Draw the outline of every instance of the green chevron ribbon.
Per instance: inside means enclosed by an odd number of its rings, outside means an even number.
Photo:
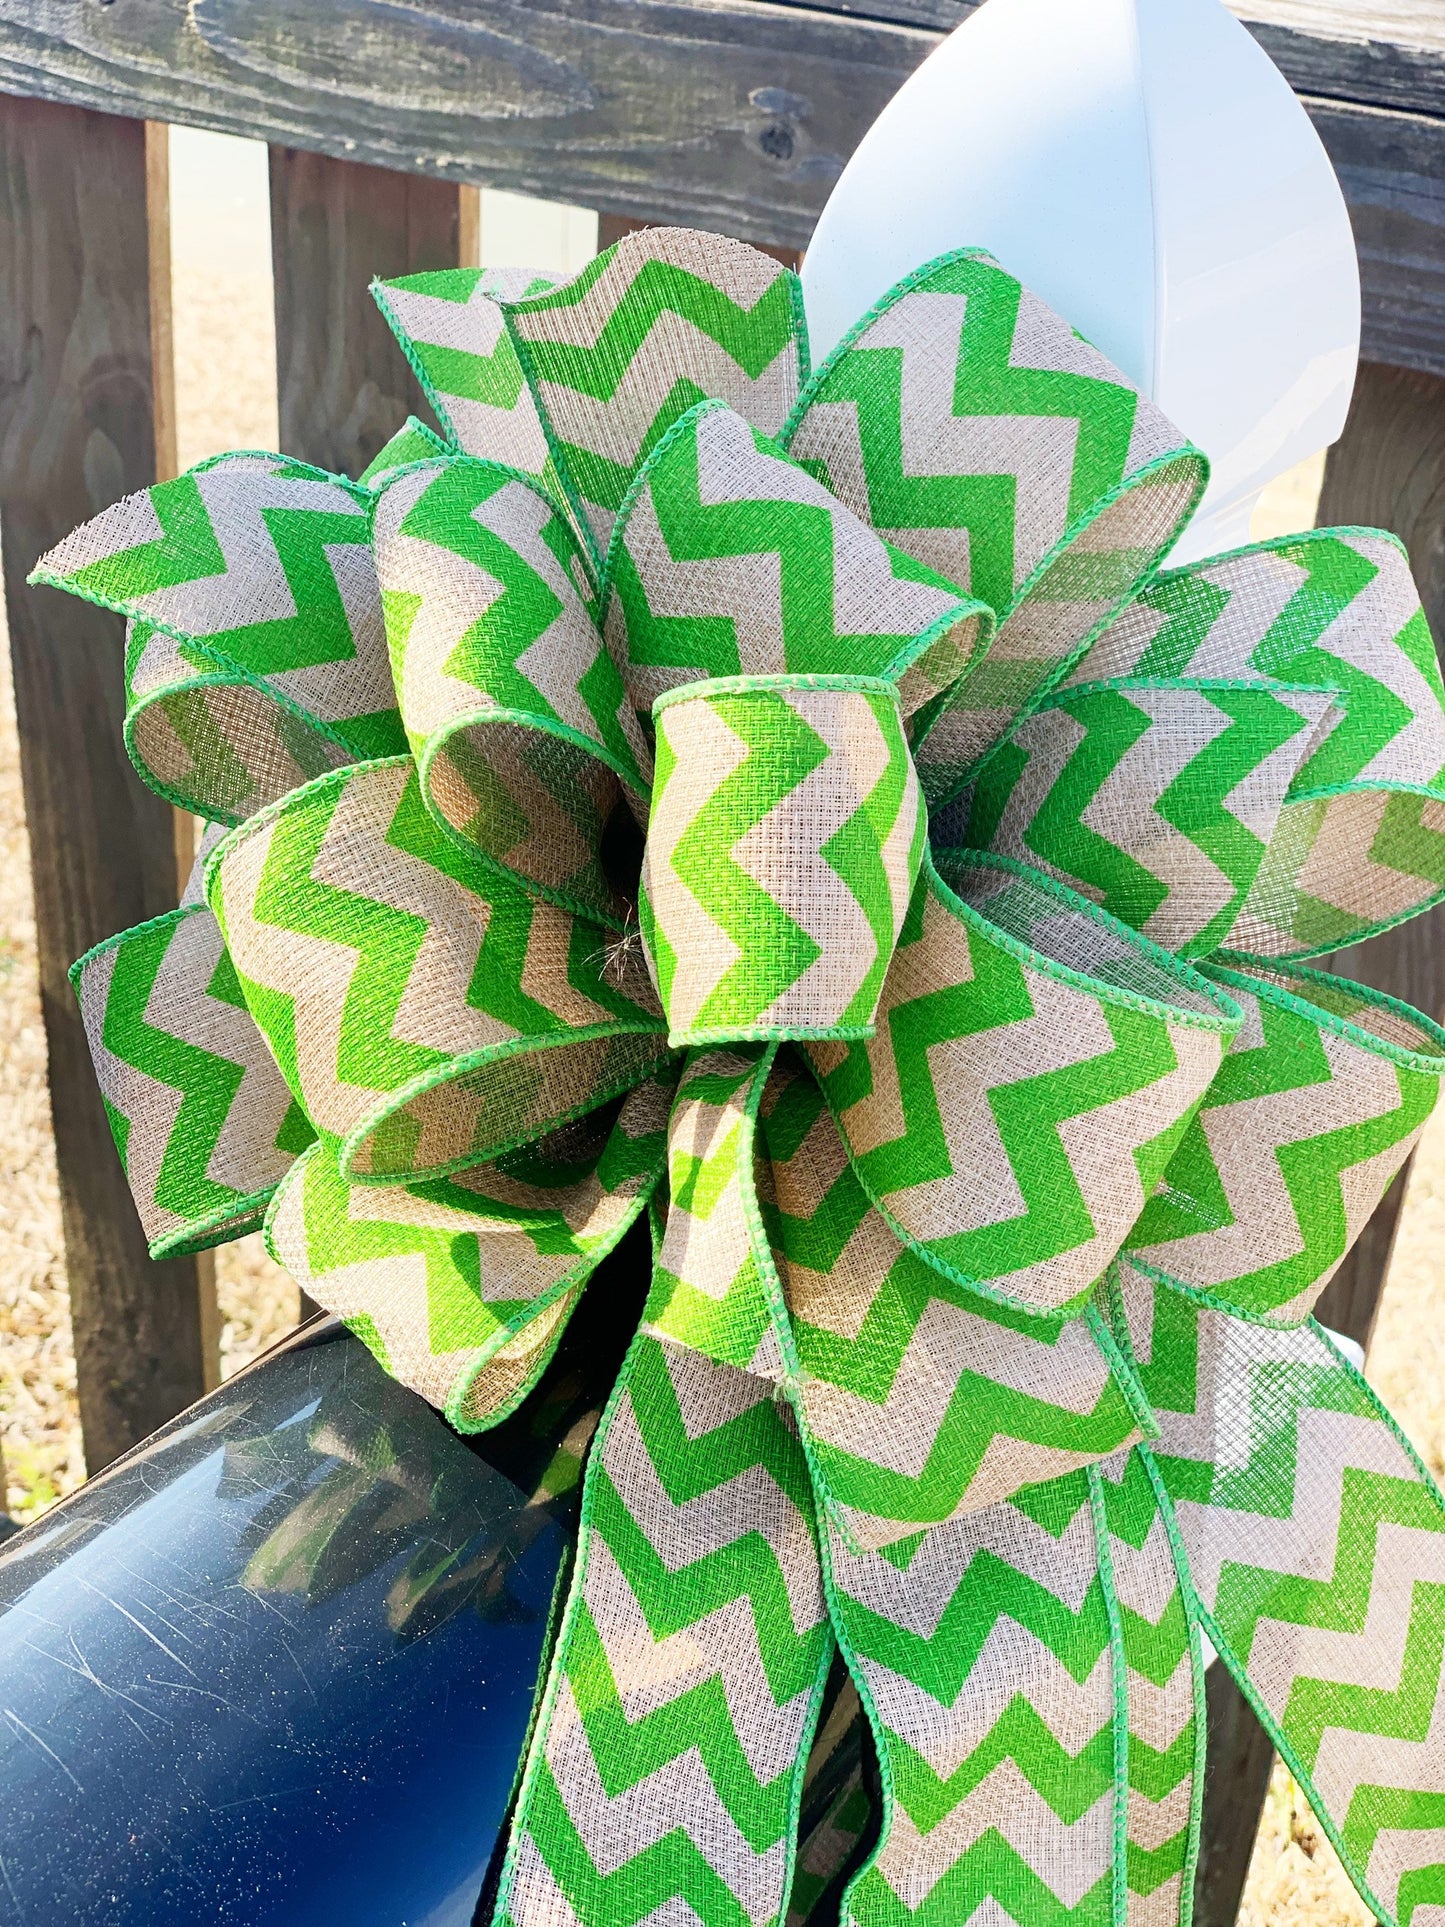
[[[442,426],[408,425],[355,483],[272,456],[228,456],[114,506],[59,545],[35,576],[126,615],[127,745],[145,781],[214,825],[180,909],[93,949],[72,972],[115,1137],[156,1254],[218,1242],[265,1218],[272,1253],[402,1381],[472,1431],[527,1398],[600,1259],[648,1212],[655,1255],[646,1311],[586,1460],[578,1551],[519,1781],[495,1916],[498,1927],[797,1927],[838,1887],[850,1927],[952,1927],[981,1913],[1027,1927],[1187,1927],[1203,1790],[1203,1636],[1249,1693],[1372,1908],[1394,1927],[1445,1903],[1445,1502],[1309,1311],[1414,1145],[1445,1072],[1445,1030],[1308,962],[1445,898],[1445,691],[1401,546],[1375,531],[1322,530],[1175,570],[1161,565],[1205,485],[1205,459],[1110,364],[987,255],[969,249],[919,268],[810,373],[797,279],[766,255],[710,235],[655,229],[626,238],[571,281],[454,270],[375,290]],[[842,1782],[799,1859],[802,1777],[826,1679],[841,1654],[878,1763]]]

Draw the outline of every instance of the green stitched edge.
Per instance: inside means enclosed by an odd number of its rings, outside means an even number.
[[[267,1209],[284,1177],[278,1184],[238,1197],[231,1206],[188,1221],[185,1225],[148,1243],[149,1258],[157,1262],[169,1257],[193,1255],[235,1241],[263,1225]]]
[[[744,675],[706,679],[676,686],[665,691],[654,701],[651,713],[654,719],[665,709],[685,701],[704,700],[713,696],[768,694],[785,689],[855,692],[892,698],[897,707],[897,688],[891,681],[875,676],[797,672],[774,675]]]
[[[936,882],[943,907],[1023,963],[1098,998],[1169,1021],[1177,1021],[1232,1037],[1243,1022],[1243,1011],[1202,977],[1199,988],[1222,1012],[1217,1019],[1183,1010],[1101,982],[1046,957],[995,925],[981,912],[959,898],[935,872],[926,848],[922,875],[930,888]],[[836,1125],[854,1175],[872,1205],[903,1246],[947,1281],[1051,1330],[1079,1315],[1097,1287],[1095,1280],[1060,1307],[1040,1308],[986,1281],[963,1274],[911,1234],[890,1209],[851,1153],[846,1128],[824,1089],[824,1100]],[[1016,873],[1064,899],[1074,899],[1079,907],[1125,937],[1131,945],[1145,946],[1167,961],[1171,973],[1192,984],[1197,975],[1192,966],[1164,951],[1099,907],[1051,879],[988,853],[964,852],[967,861]]]
[[[447,439],[455,445],[458,441],[454,422],[442,402],[440,394],[425,371],[409,333],[401,324],[390,303],[388,285],[379,277],[373,277],[368,289],[394,337],[422,391],[441,425]]]
[[[1153,1454],[1146,1444],[1136,1447],[1150,1481],[1164,1525],[1184,1606],[1191,1665],[1195,1724],[1189,1826],[1181,1884],[1179,1927],[1192,1927],[1195,1904],[1195,1887],[1201,1844],[1208,1743],[1208,1718],[1206,1673],[1197,1615],[1198,1601],[1189,1576],[1189,1563],[1176,1515]]]
[[[638,498],[650,482],[652,474],[665,453],[705,415],[716,412],[731,412],[725,402],[716,398],[706,398],[691,407],[675,420],[653,446],[631,477],[621,500],[610,532],[606,554],[601,559],[597,596],[597,626],[604,631],[615,587],[616,559]]]
[[[892,285],[856,320],[801,385],[799,395],[775,440],[786,451],[804,415],[836,365],[878,319],[916,286],[942,268],[962,260],[994,258],[987,249],[979,246],[960,246],[935,256]]]
[[[275,450],[247,448],[223,451],[202,459],[183,472],[184,475],[195,475],[209,472],[242,460],[264,460],[279,463],[292,470],[304,470],[312,477],[333,483],[341,487],[363,506],[372,491],[352,478]]]
[[[472,860],[509,879],[535,898],[552,903],[584,920],[624,933],[635,927],[624,912],[531,878],[481,848],[443,815],[431,796],[431,769],[436,758],[449,748],[452,738],[467,729],[493,725],[529,729],[592,755],[643,801],[648,801],[650,789],[638,790],[632,779],[623,776],[619,759],[600,749],[581,732],[524,710],[487,708],[451,719],[426,739],[420,756],[416,760],[423,800],[438,829]]]
[[[398,434],[410,430],[433,447],[433,459],[442,459],[462,452],[454,442],[450,442],[440,433],[414,415],[409,415]],[[388,465],[385,469],[378,471],[375,479],[369,482],[358,477],[358,485],[373,493],[382,486],[401,468],[419,465],[425,458],[417,458],[413,463]],[[371,470],[386,447],[382,448],[363,472],[363,476]]]
[[[880,1796],[878,1838],[870,1853],[849,1881],[840,1899],[840,1927],[856,1927],[857,1918],[853,1910],[853,1897],[881,1857],[895,1821],[898,1801],[889,1747],[884,1736],[888,1733],[865,1670],[845,1636],[845,1616],[839,1600],[828,1527],[817,1532],[824,1596],[838,1646],[872,1732]]]
[[[595,1489],[590,1476],[592,1467],[601,1463],[601,1452],[623,1399],[630,1396],[633,1365],[641,1346],[673,1342],[654,1337],[644,1327],[634,1336],[588,1447],[588,1474],[584,1480],[571,1586],[546,1678],[516,1796],[516,1811],[519,1815],[526,1807],[545,1759],[545,1739],[564,1677],[555,1659],[570,1637],[579,1612],[592,1544]],[[811,1691],[792,1772],[789,1818],[783,1840],[796,1839],[806,1765],[833,1656],[829,1639],[822,1639],[818,1672]],[[525,1830],[511,1826],[492,1919],[494,1927],[507,1920]],[[790,1854],[776,1921],[785,1920],[792,1887],[794,1857]],[[826,1592],[827,1563],[822,1550],[826,1537],[812,1520],[811,1527],[825,1577],[825,1610],[832,1611]]]
[[[1228,961],[1241,955],[1223,949],[1201,967],[1211,977],[1243,989],[1279,1007],[1293,1011],[1363,1049],[1407,1068],[1445,1076],[1445,1027],[1402,1000],[1329,971],[1316,970],[1284,960],[1259,960],[1258,967],[1277,974],[1341,991],[1367,1005],[1390,1012],[1411,1025],[1437,1044],[1436,1052],[1412,1050],[1275,983],[1229,967]]]
[[[1332,525],[1254,541],[1239,547],[1215,553],[1190,563],[1158,570],[1156,579],[1160,581],[1178,580],[1224,562],[1263,553],[1275,552],[1307,542],[1353,535],[1384,540],[1397,549],[1408,562],[1409,554],[1405,542],[1394,532],[1365,525]]]
[[[159,914],[103,939],[89,948],[68,967],[67,980],[78,995],[81,975],[91,962],[109,950],[116,949],[167,924],[178,924],[181,920],[201,912],[209,912],[209,906],[202,902],[193,902]]]
[[[1116,677],[1090,680],[1052,689],[1042,708],[1051,708],[1075,696],[1100,692],[1127,692],[1132,689],[1197,690],[1205,694],[1218,690],[1316,695],[1340,695],[1344,692],[1336,685],[1291,682],[1264,676],[1242,676],[1222,677],[1201,676],[1121,675]],[[1396,785],[1376,785],[1375,787],[1395,789]],[[1327,793],[1311,791],[1310,796]]]
[[[1102,496],[1064,532],[997,615],[1000,629],[1054,562],[1106,512],[1138,488],[1157,479],[1170,466],[1189,461],[1196,463],[1196,481],[1188,502],[1174,522],[1171,533],[1158,545],[1158,557],[1168,554],[1197,510],[1209,483],[1209,462],[1204,452],[1187,441],[1125,477]],[[1135,575],[1088,632],[1057,664],[1017,709],[1006,731],[963,771],[952,788],[935,799],[935,807],[944,808],[1017,733],[1020,727],[1063,683],[1100,636],[1157,576],[1158,558]]]
[[[673,1052],[659,1023],[643,1020],[583,1026],[558,1034],[509,1040],[459,1056],[422,1074],[388,1094],[384,1103],[342,1138],[327,1139],[336,1149],[340,1174],[346,1182],[361,1186],[387,1186],[434,1181],[497,1159],[594,1110],[654,1074]],[[373,1133],[405,1106],[433,1088],[455,1082],[472,1071],[486,1069],[511,1057],[626,1036],[656,1036],[660,1046],[654,1057],[603,1086],[593,1088],[583,1100],[550,1117],[543,1127],[533,1126],[486,1147],[434,1165],[404,1171],[364,1173],[353,1170],[353,1162]]]
[[[987,914],[960,898],[935,867],[932,853],[925,853],[923,874],[938,885],[944,907],[958,914],[961,921],[982,926],[981,933],[1030,967],[1106,1001],[1198,1028],[1235,1033],[1243,1020],[1243,1013],[1227,994],[1204,978],[1197,966],[1162,947],[1068,885],[997,852],[964,850],[937,851],[938,859],[1016,876],[1094,921],[1130,948],[1136,950],[1183,986],[1204,997],[1218,1015],[1194,1011],[1096,979],[1085,972],[1051,958],[994,924]]]
[[[167,795],[132,754],[129,739],[130,713],[137,713],[154,699],[174,691],[216,682],[250,687],[280,708],[289,712],[314,733],[329,740],[354,760],[356,749],[339,734],[335,726],[320,719],[292,699],[209,644],[170,623],[148,617],[133,617],[125,603],[81,587],[49,570],[35,568],[27,579],[29,585],[49,586],[130,620],[141,620],[148,627],[204,655],[217,664],[220,675],[206,674],[150,692],[128,715],[123,730],[127,752],[147,786],[158,794]],[[193,811],[213,821],[227,821],[206,809]]]
[[[1108,1322],[1100,1312],[1095,1300],[1091,1297],[1082,1315],[1102,1353],[1124,1401],[1137,1420],[1142,1439],[1158,1438],[1161,1428],[1138,1375],[1135,1363],[1128,1351],[1116,1341]]]
[[[1128,1778],[1129,1735],[1128,1730],[1127,1665],[1101,1477],[1096,1463],[1085,1468],[1094,1531],[1096,1554],[1109,1634],[1113,1712],[1113,1794],[1111,1907],[1112,1927],[1126,1927],[1128,1906],[1127,1838],[1129,1785]]]

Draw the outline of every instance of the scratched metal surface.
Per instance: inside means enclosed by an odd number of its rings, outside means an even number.
[[[502,1830],[531,1711],[555,1593],[576,1533],[576,1490],[552,1499],[560,1457],[586,1442],[638,1317],[650,1260],[642,1225],[599,1272],[539,1388],[503,1427],[463,1441],[423,1402],[393,1383],[334,1320],[301,1331],[0,1548],[0,1927],[465,1927],[487,1920]],[[839,1804],[877,1781],[855,1692],[836,1665],[804,1786],[801,1850],[809,1927],[836,1921],[841,1887],[870,1844],[871,1830],[839,1832]]]
[[[538,1393],[508,1426],[470,1444],[383,1375],[363,1347],[333,1323],[304,1335],[231,1382],[4,1548],[0,1558],[0,1921],[7,1927],[193,1927],[194,1922],[469,1927],[503,1818],[529,1718],[554,1587],[574,1529],[572,1506],[531,1499],[560,1441],[595,1411],[616,1363],[615,1351],[584,1318]]]

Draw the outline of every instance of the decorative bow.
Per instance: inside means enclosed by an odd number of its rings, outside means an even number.
[[[221,828],[179,910],[96,948],[73,973],[117,1140],[157,1255],[266,1228],[273,1255],[459,1428],[491,1426],[533,1386],[593,1268],[650,1207],[656,1258],[646,1313],[589,1454],[577,1558],[520,1784],[496,1917],[517,1926],[780,1922],[788,1911],[801,1777],[826,1673],[840,1648],[873,1728],[882,1798],[878,1840],[845,1900],[852,1923],[1169,1923],[1188,1919],[1202,1785],[1202,1632],[1247,1691],[1371,1906],[1399,1924],[1445,1895],[1440,1609],[1445,1507],[1396,1428],[1308,1311],[1419,1135],[1445,1067],[1445,1032],[1412,1010],[1305,964],[1445,895],[1445,697],[1403,551],[1387,534],[1329,529],[1161,570],[1205,483],[1206,461],[1118,371],[985,254],[965,250],[912,274],[810,375],[797,279],[741,243],[661,229],[630,236],[565,285],[456,270],[376,290],[446,432],[410,423],[358,483],[272,456],[226,455],[107,510],[45,558],[36,577],[126,613],[129,750],[151,785]]]

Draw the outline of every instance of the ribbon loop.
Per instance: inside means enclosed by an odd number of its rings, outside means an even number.
[[[926,865],[883,990],[875,1036],[863,1044],[806,1046],[863,1187],[895,1231],[946,1276],[1007,1307],[1052,1318],[1078,1310],[1127,1234],[1219,1066],[1225,1044],[1240,1022],[1239,1008],[1220,989],[1071,891],[991,858],[963,856],[948,860],[947,879]]]
[[[788,1333],[769,1266],[756,1195],[757,1118],[776,1050],[745,1049],[696,1051],[687,1058],[669,1124],[668,1155],[669,1207],[644,1318],[644,1329],[714,1360],[776,1382],[791,1368],[791,1357],[783,1352]]]
[[[676,419],[701,399],[723,399],[767,435],[779,432],[798,394],[806,358],[798,278],[772,258],[738,241],[682,229],[654,228],[630,233],[563,286],[532,291],[500,287],[493,299],[482,275],[419,276],[379,287],[378,298],[463,450],[515,463],[549,479],[570,505],[600,564],[618,511],[639,465]]]
[[[208,889],[250,1006],[293,1090],[349,1178],[383,1181],[445,1175],[537,1137],[615,1095],[655,1069],[668,1054],[662,1025],[638,968],[609,947],[607,933],[527,894],[499,875],[471,871],[422,806],[418,776],[409,759],[390,759],[322,777],[232,833],[209,860]],[[616,958],[626,990],[608,980]]]
[[[604,829],[623,792],[637,815],[645,815],[647,746],[596,625],[582,552],[566,518],[531,481],[497,465],[456,458],[391,474],[377,494],[373,538],[401,714],[430,811],[455,839],[555,903],[623,929],[630,909],[601,865]]]
[[[1299,967],[1209,968],[1209,973],[1246,1014],[1200,1110],[1193,1118],[1128,1239],[1132,1259],[1155,1276],[1247,1317],[1285,1326],[1302,1322],[1412,1151],[1435,1103],[1445,1065],[1445,1029],[1394,1000],[1326,972]]]
[[[69,590],[133,619],[127,650],[127,747],[143,778],[180,807],[234,824],[323,770],[403,748],[369,543],[369,493],[358,485],[280,456],[241,454],[216,458],[181,476],[125,499],[80,528],[43,558],[32,579]]]
[[[840,1643],[872,1715],[884,1765],[884,1815],[878,1846],[845,1895],[842,1917],[855,1927],[952,1927],[995,1902],[1015,1921],[1107,1920],[1123,1911],[1124,1794],[1116,1767],[1127,1754],[1124,1660],[1090,1476],[1081,1470],[943,1526],[890,1553],[850,1554],[834,1540],[829,1557]]]
[[[1445,693],[1435,649],[1404,551],[1396,538],[1376,531],[1325,528],[1162,574],[1103,632],[1075,674],[1082,681],[1128,675],[1266,677],[1331,692],[1336,704],[1293,780],[1272,841],[1229,940],[1236,949],[1264,957],[1315,956],[1359,941],[1429,906],[1445,893]]]
[[[254,1231],[280,1180],[315,1136],[248,1011],[216,918],[203,903],[193,903],[103,942],[77,960],[70,973],[109,1118],[153,1259],[202,1250]]]
[[[1257,679],[1120,679],[1103,683],[1074,682],[1043,702],[984,764],[975,782],[935,826],[935,840],[987,849],[1038,868],[1084,893],[1162,946],[1184,956],[1205,956],[1228,941],[1273,842],[1288,790],[1318,742],[1341,718],[1333,692]]]
[[[458,270],[376,290],[447,431],[408,422],[356,484],[273,456],[225,456],[102,514],[46,558],[37,575],[127,615],[127,742],[147,782],[231,828],[176,912],[91,951],[74,971],[99,1078],[153,1250],[198,1249],[266,1217],[270,1250],[398,1376],[468,1430],[494,1424],[535,1386],[593,1268],[650,1206],[653,1288],[586,1473],[577,1561],[517,1798],[498,1927],[691,1918],[774,1927],[785,1917],[808,1744],[837,1642],[875,1735],[885,1805],[876,1849],[844,1896],[849,1927],[950,1927],[979,1913],[1172,1927],[1191,1894],[1202,1742],[1200,1628],[1245,1685],[1386,1927],[1445,1892],[1438,1613],[1445,1508],[1364,1388],[1302,1320],[1414,1143],[1445,1071],[1445,1028],[1296,960],[1358,939],[1445,896],[1445,689],[1400,546],[1373,531],[1329,530],[1159,572],[1204,483],[1205,458],[1110,364],[988,256],[969,249],[925,266],[885,296],[810,380],[797,277],[740,242],[659,229],[631,235],[570,281]],[[586,1426],[562,1441],[560,1483],[574,1480]],[[1400,1680],[1378,1685],[1381,1632]]]
[[[986,752],[1061,674],[1156,567],[1202,495],[1207,461],[1111,363],[986,254],[970,249],[929,264],[897,285],[862,319],[810,380],[781,440],[842,502],[901,548],[991,606],[1000,624],[986,660],[920,745],[919,772],[931,804],[954,795]]]
[[[1445,1826],[1437,1787],[1441,1709],[1438,1608],[1445,1558],[1445,1501],[1369,1387],[1313,1324],[1272,1331],[1192,1303],[1124,1266],[1127,1322],[1163,1426],[1153,1455],[1177,1517],[1196,1615],[1297,1780],[1365,1902],[1382,1922],[1417,1920],[1439,1890],[1445,1863]]]
[[[424,1183],[402,1186],[348,1185],[326,1145],[316,1145],[288,1174],[267,1220],[267,1248],[301,1285],[347,1317],[385,1369],[420,1391],[463,1432],[496,1425],[533,1385],[559,1340],[586,1279],[641,1214],[662,1172],[670,1083],[649,1078],[621,1100],[499,1159]]]
[[[1096,1311],[1051,1325],[1007,1311],[948,1279],[895,1236],[859,1185],[814,1079],[792,1065],[775,1074],[761,1113],[769,1191],[762,1203],[797,1351],[796,1404],[821,1505],[854,1549],[877,1549],[1105,1457],[1138,1434],[1143,1397]]]
[[[878,997],[922,860],[926,823],[894,689],[880,680],[836,677],[777,677],[696,683],[665,695],[656,705],[657,765],[643,876],[643,933],[675,1046],[756,1039],[870,1036]]]
[[[664,694],[704,677],[855,674],[885,677],[897,684],[903,715],[924,725],[935,703],[983,656],[993,629],[993,610],[879,536],[741,416],[715,402],[706,402],[678,421],[640,469],[615,525],[603,591],[607,631],[636,706],[645,712]]]

